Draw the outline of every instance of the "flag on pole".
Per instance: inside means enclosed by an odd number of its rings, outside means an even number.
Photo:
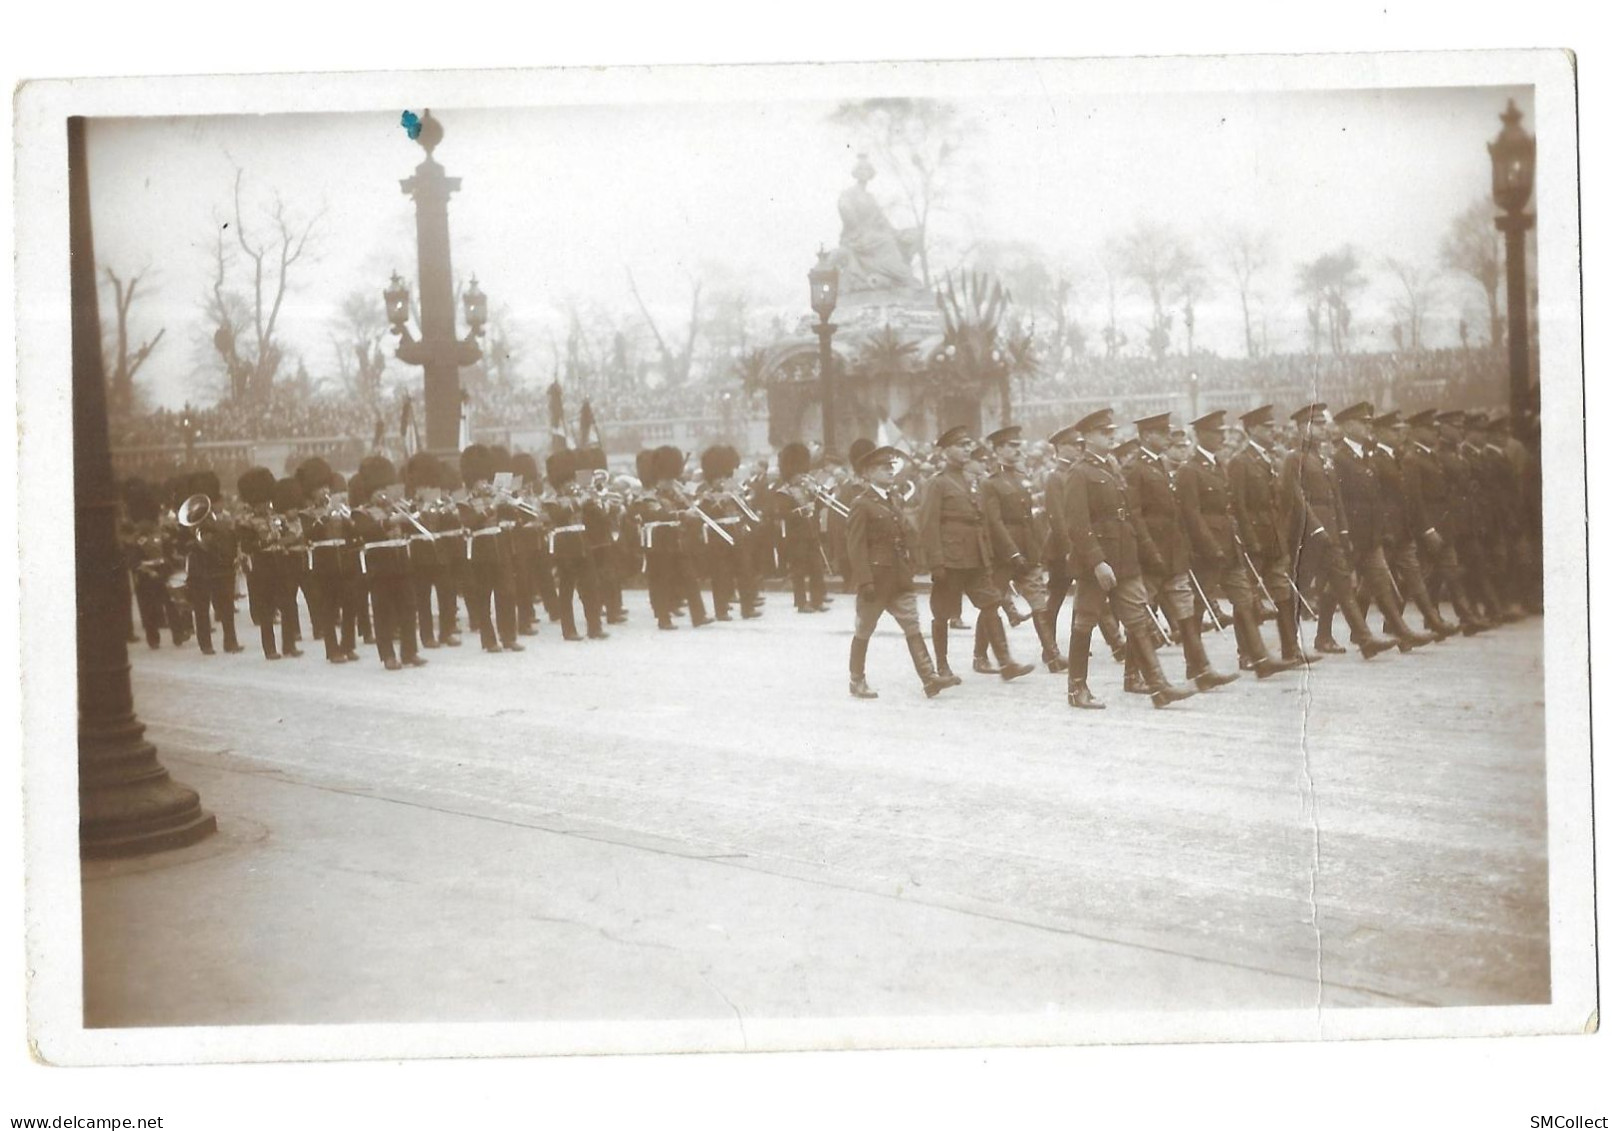
[[[596,423],[590,402],[587,397],[583,402],[580,412],[579,425],[579,443],[581,447],[591,447],[591,434],[596,431]],[[600,441],[598,432],[598,445]]]
[[[565,414],[562,388],[558,380],[554,379],[548,390],[548,411],[553,450],[564,450],[568,447],[565,426]]]

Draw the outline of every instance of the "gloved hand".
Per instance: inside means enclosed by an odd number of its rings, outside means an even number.
[[[1093,573],[1099,585],[1105,593],[1111,592],[1117,584],[1117,577],[1108,562],[1101,562],[1094,568]]]

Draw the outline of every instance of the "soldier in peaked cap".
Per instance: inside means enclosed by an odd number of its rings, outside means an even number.
[[[980,490],[973,482],[969,468],[977,443],[962,425],[945,430],[937,444],[946,466],[927,483],[919,517],[922,563],[933,575],[930,596],[931,628],[940,677],[954,678],[947,661],[949,620],[960,612],[963,596],[972,602],[981,617],[988,617],[985,630],[1003,680],[1015,679],[1034,670],[1013,660],[999,612],[1001,596],[990,579],[993,560]]]
[[[904,457],[896,448],[874,446],[851,461],[862,485],[850,504],[848,527],[851,579],[856,585],[856,623],[849,656],[850,694],[859,699],[875,699],[878,694],[867,685],[865,670],[869,641],[884,611],[899,624],[925,694],[930,698],[959,681],[938,674],[921,633],[914,594],[914,570],[909,553],[906,518],[894,493],[895,464]]]
[[[1173,475],[1164,458],[1171,441],[1170,415],[1165,413],[1135,421],[1141,449],[1124,472],[1137,525],[1142,576],[1149,603],[1156,603],[1178,629],[1188,678],[1204,691],[1236,681],[1237,675],[1216,672],[1203,649],[1200,624],[1189,574],[1190,556],[1185,524],[1175,493]]]
[[[1367,660],[1396,646],[1396,640],[1373,634],[1366,624],[1355,596],[1350,561],[1350,533],[1338,479],[1323,442],[1328,430],[1327,406],[1313,403],[1298,410],[1292,417],[1300,427],[1300,448],[1283,460],[1282,489],[1292,513],[1289,517],[1289,544],[1300,547],[1295,564],[1295,576],[1319,576],[1322,582],[1315,646],[1318,652],[1340,653],[1344,650],[1331,637],[1331,624],[1335,607],[1342,608],[1352,639]]]
[[[1166,679],[1157,657],[1146,588],[1141,576],[1137,520],[1130,510],[1127,484],[1106,455],[1111,447],[1114,430],[1110,408],[1090,414],[1075,425],[1087,448],[1066,481],[1063,501],[1065,526],[1070,546],[1070,571],[1077,583],[1070,629],[1068,700],[1070,707],[1096,709],[1106,705],[1093,696],[1087,684],[1091,638],[1105,608],[1111,607],[1126,635],[1125,643],[1158,708],[1196,694],[1192,688],[1173,685]]]
[[[982,485],[981,493],[994,563],[993,583],[1004,593],[1012,590],[1027,603],[1045,663],[1057,653],[1054,631],[1046,614],[1048,594],[1040,566],[1041,547],[1036,537],[1035,519],[1036,515],[1035,489],[1024,464],[1022,426],[1009,426],[988,435],[984,441],[991,450],[994,469]],[[1008,600],[1003,605],[1012,624],[1020,623],[1022,618]],[[980,615],[979,625],[988,625],[987,617]]]
[[[1177,473],[1176,492],[1189,538],[1194,589],[1217,582],[1232,604],[1232,618],[1240,655],[1249,662],[1250,668],[1261,680],[1298,666],[1298,660],[1279,659],[1270,653],[1260,630],[1259,604],[1253,574],[1234,510],[1231,484],[1226,469],[1213,454],[1225,439],[1224,410],[1205,415],[1191,424],[1197,442],[1193,453]],[[1195,617],[1190,627],[1194,634],[1201,634],[1201,622]]]
[[[1041,659],[1052,673],[1067,671],[1068,663],[1056,645],[1062,606],[1074,584],[1069,569],[1069,544],[1066,532],[1063,502],[1066,480],[1084,449],[1083,438],[1071,426],[1060,430],[1049,438],[1053,451],[1053,467],[1046,475],[1041,491],[1049,527],[1042,555],[1047,571],[1047,607],[1042,615],[1053,638],[1052,651]]]
[[[1397,410],[1378,416],[1371,421],[1372,435],[1371,462],[1377,475],[1383,514],[1383,544],[1385,556],[1395,584],[1394,597],[1403,614],[1406,601],[1412,601],[1422,615],[1426,631],[1441,641],[1460,630],[1442,618],[1427,588],[1416,540],[1419,533],[1414,521],[1419,509],[1415,498],[1417,485],[1407,467],[1412,451],[1409,426]],[[1393,629],[1385,622],[1384,633]]]
[[[1281,470],[1273,454],[1276,439],[1274,406],[1265,404],[1240,417],[1247,438],[1227,466],[1232,505],[1240,547],[1251,561],[1255,579],[1276,609],[1281,660],[1296,663],[1319,661],[1322,657],[1304,649],[1300,637],[1296,579],[1293,574],[1294,561],[1287,535],[1289,528],[1289,505],[1282,489]]]
[[[1375,449],[1372,421],[1377,412],[1371,404],[1362,402],[1341,411],[1337,417],[1342,434],[1334,457],[1353,567],[1363,590],[1383,613],[1385,627],[1393,632],[1402,653],[1435,641],[1434,635],[1414,632],[1404,621],[1385,552],[1386,526],[1389,511],[1374,461]]]

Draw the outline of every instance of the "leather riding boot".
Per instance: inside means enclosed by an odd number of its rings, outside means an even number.
[[[1279,660],[1269,653],[1252,608],[1234,607],[1233,613],[1239,638],[1247,638],[1249,653],[1253,658],[1253,672],[1261,679],[1301,666],[1302,660],[1285,659]]]
[[[995,674],[997,670],[990,662],[988,657],[990,637],[988,625],[991,618],[999,621],[999,610],[992,608],[979,611],[975,622],[972,670],[979,674]]]
[[[1088,687],[1088,672],[1092,630],[1070,630],[1069,665],[1067,675],[1067,699],[1070,707],[1084,709],[1104,709],[1107,705],[1093,696]]]
[[[1135,653],[1143,677],[1149,688],[1155,709],[1165,707],[1175,702],[1189,698],[1196,694],[1196,688],[1192,686],[1171,684],[1164,675],[1155,650],[1147,639],[1138,635],[1129,635],[1128,643]]]
[[[1200,626],[1196,617],[1189,617],[1180,623],[1181,642],[1186,665],[1186,677],[1195,683],[1199,690],[1209,690],[1235,682],[1240,678],[1237,673],[1222,673],[1213,668],[1203,643]]]
[[[1278,630],[1282,648],[1282,659],[1309,663],[1318,662],[1322,657],[1317,654],[1306,651],[1301,644],[1297,609],[1291,601],[1285,601],[1278,610]]]
[[[1151,689],[1147,685],[1140,672],[1139,666],[1133,653],[1127,652],[1124,665],[1123,690],[1128,694],[1149,694]]]
[[[869,638],[856,637],[851,639],[849,661],[849,688],[851,696],[861,699],[878,699],[877,693],[868,687],[865,677],[865,667],[869,642]]]
[[[990,617],[986,631],[989,637],[991,647],[999,664],[999,673],[1002,681],[1009,681],[1031,673],[1034,669],[1032,665],[1019,663],[1011,658],[1005,627],[1000,618],[998,610],[985,610],[985,615]]]
[[[1033,621],[1037,637],[1041,645],[1041,658],[1050,672],[1060,672],[1066,670],[1067,665],[1057,648],[1054,629],[1047,612],[1043,610],[1034,614]]]
[[[1123,663],[1126,655],[1126,645],[1121,633],[1120,625],[1109,615],[1103,615],[1099,626],[1105,641],[1111,650],[1116,662]]]
[[[949,621],[945,619],[933,619],[931,626],[932,640],[937,661],[937,673],[946,686],[960,685],[961,680],[949,668],[947,658],[949,633],[950,629]]]
[[[906,636],[906,642],[916,671],[922,682],[925,694],[930,699],[937,696],[939,692],[952,684],[940,677],[935,668],[925,642],[919,632]]]

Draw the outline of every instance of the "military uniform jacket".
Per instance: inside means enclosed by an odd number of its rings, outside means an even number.
[[[1356,455],[1346,440],[1337,445],[1334,461],[1343,509],[1343,528],[1348,531],[1351,543],[1357,553],[1368,553],[1382,542],[1384,531],[1380,486],[1377,473],[1372,461],[1373,447],[1362,448],[1362,454]]]
[[[997,564],[1009,564],[1014,555],[1020,555],[1028,562],[1036,562],[1038,546],[1034,531],[1034,497],[1022,476],[1014,471],[1004,469],[987,478],[980,491],[993,554]]]
[[[1064,493],[1071,465],[1059,460],[1057,465],[1047,473],[1044,486],[1044,494],[1046,501],[1047,532],[1043,548],[1043,560],[1049,569],[1066,571],[1069,548],[1064,516]]]
[[[1069,568],[1072,575],[1082,579],[1091,576],[1095,566],[1105,561],[1111,566],[1117,579],[1121,581],[1140,576],[1141,570],[1137,537],[1124,481],[1114,469],[1091,452],[1077,461],[1065,484],[1063,501],[1064,521],[1070,544]]]
[[[1402,462],[1403,458],[1384,445],[1376,444],[1371,448],[1371,462],[1378,479],[1382,516],[1383,538],[1386,545],[1397,547],[1411,542],[1414,533],[1409,520]]]
[[[542,509],[547,524],[546,545],[550,553],[559,560],[576,561],[585,557],[588,551],[582,499],[572,494],[563,494],[543,502]]]
[[[1521,525],[1520,508],[1521,491],[1518,473],[1505,449],[1489,444],[1481,452],[1479,462],[1479,481],[1485,488],[1482,497],[1486,504],[1493,526],[1504,537],[1515,537]]]
[[[1465,540],[1473,537],[1475,533],[1472,512],[1473,480],[1471,470],[1457,447],[1437,449],[1438,461],[1443,472],[1445,487],[1450,503],[1451,530],[1445,534],[1448,539]]]
[[[1256,560],[1275,560],[1287,556],[1288,544],[1284,537],[1285,523],[1283,515],[1280,472],[1271,456],[1250,442],[1230,460],[1227,471],[1232,497],[1233,510],[1242,544]]]
[[[869,585],[875,587],[877,600],[885,604],[894,597],[913,590],[913,568],[908,549],[908,523],[897,501],[891,494],[886,497],[875,486],[865,485],[853,498],[847,523],[847,542],[850,567],[850,582],[859,588]]]
[[[238,537],[234,523],[220,520],[210,520],[193,534],[193,540],[187,550],[187,569],[188,581],[197,582],[230,578],[235,576],[238,547]]]
[[[1448,544],[1453,538],[1450,496],[1444,471],[1437,452],[1419,443],[1414,443],[1400,461],[1408,527],[1413,537],[1420,537],[1430,530],[1436,531]]]
[[[409,572],[408,534],[413,531],[408,522],[391,511],[378,507],[363,507],[352,510],[354,530],[366,545],[362,559],[364,572],[369,576],[398,576]]]
[[[1314,443],[1284,457],[1281,476],[1285,507],[1284,519],[1290,545],[1300,546],[1318,531],[1335,544],[1344,530],[1341,501],[1336,480]]]
[[[1167,578],[1186,572],[1189,564],[1189,550],[1172,478],[1161,457],[1143,450],[1128,466],[1125,473],[1133,510],[1138,520],[1143,568],[1156,576]]]
[[[934,477],[927,485],[919,519],[923,564],[929,569],[986,569],[992,559],[979,491],[969,484],[963,471],[948,468]]]
[[[1192,559],[1198,564],[1216,566],[1238,561],[1236,520],[1233,515],[1230,483],[1225,468],[1198,448],[1176,474],[1176,492],[1189,539]]]

